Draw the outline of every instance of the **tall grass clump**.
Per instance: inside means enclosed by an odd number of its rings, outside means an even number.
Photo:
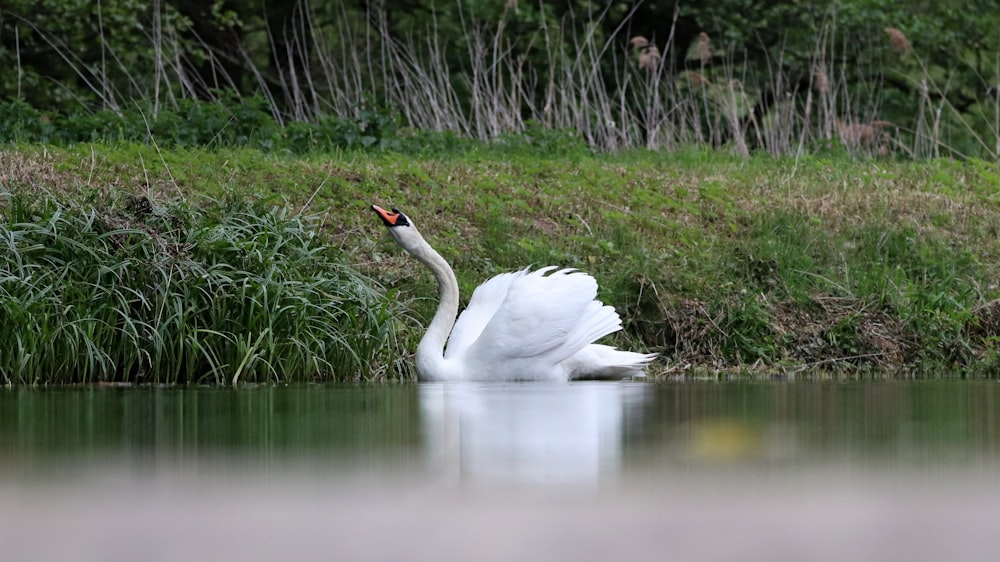
[[[39,384],[113,381],[163,383],[221,383],[331,379],[337,380],[380,379],[395,376],[397,365],[383,363],[382,358],[398,356],[397,326],[404,310],[379,285],[346,265],[341,252],[323,243],[316,220],[291,214],[282,208],[238,197],[210,200],[197,207],[180,200],[159,205],[140,195],[106,207],[64,204],[50,196],[7,192],[0,194],[0,378],[5,383]]]

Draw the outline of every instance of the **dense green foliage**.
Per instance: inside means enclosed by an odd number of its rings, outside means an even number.
[[[135,141],[167,147],[237,147],[248,146],[264,150],[281,150],[299,153],[338,148],[400,148],[401,144],[394,118],[383,111],[364,107],[355,120],[324,116],[315,123],[295,121],[282,128],[265,109],[262,100],[227,98],[212,102],[191,99],[181,100],[176,108],[159,111],[153,118],[148,108],[131,107],[118,111],[104,110],[93,113],[44,113],[22,101],[0,103],[0,142],[47,143],[64,145],[100,141]]]
[[[557,2],[390,0],[323,3],[171,0],[149,4],[127,0],[92,2],[4,0],[0,2],[0,99],[17,103],[2,109],[4,121],[18,120],[31,139],[164,139],[182,144],[234,141],[264,148],[273,136],[295,147],[360,146],[390,148],[396,128],[447,132],[484,141],[537,128],[572,130],[592,146],[612,151],[636,147],[674,149],[691,144],[726,146],[745,154],[755,149],[791,155],[839,143],[864,155],[999,157],[1000,125],[996,46],[1000,40],[1000,14],[990,0],[890,3],[879,0],[839,0],[828,2],[729,0],[708,3],[563,0]],[[64,123],[47,133],[46,118]],[[248,99],[245,112],[232,101]],[[266,128],[259,111],[270,115]]]
[[[137,194],[118,204],[38,196],[23,190],[5,192],[0,200],[0,318],[0,379],[8,383],[57,383],[115,381],[164,383],[310,380],[315,379],[371,379],[397,375],[392,360],[401,308],[376,284],[344,264],[342,256],[322,241],[313,219],[290,215],[287,210],[237,197],[195,205],[182,201],[153,202]]]

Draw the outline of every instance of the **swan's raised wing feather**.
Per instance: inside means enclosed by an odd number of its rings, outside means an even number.
[[[480,335],[487,324],[494,316],[504,300],[514,279],[527,273],[527,269],[516,272],[500,274],[491,278],[476,288],[467,307],[459,316],[449,337],[447,347],[444,354],[445,358],[456,357],[466,350]]]
[[[597,283],[590,275],[570,269],[552,271],[555,267],[548,267],[529,272],[525,272],[512,278],[503,301],[497,307],[477,338],[468,348],[468,353],[482,361],[496,363],[529,358],[535,358],[554,365],[564,360],[595,339],[620,329],[620,321],[612,309],[596,302]]]

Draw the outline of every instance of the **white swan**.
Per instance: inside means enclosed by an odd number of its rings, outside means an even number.
[[[591,275],[571,269],[558,269],[552,266],[497,275],[479,286],[474,292],[468,306],[458,319],[459,291],[454,272],[445,259],[428,244],[408,217],[396,209],[390,211],[371,205],[400,246],[434,272],[440,291],[439,306],[416,351],[416,369],[420,380],[564,380],[582,378],[618,378],[638,374],[656,355],[621,351],[609,346],[591,343],[600,338],[621,329],[621,320],[613,308],[596,300],[597,284]]]

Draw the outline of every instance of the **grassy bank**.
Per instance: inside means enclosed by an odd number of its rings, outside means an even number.
[[[340,281],[338,270],[373,278],[370,297],[327,300],[356,303],[360,312],[380,307],[403,321],[379,324],[381,342],[352,367],[303,370],[306,360],[284,364],[271,359],[239,380],[323,377],[367,378],[369,365],[383,376],[408,375],[395,358],[399,350],[413,350],[421,332],[408,316],[426,320],[435,306],[433,280],[389,240],[366,208],[371,201],[404,209],[456,269],[465,299],[486,276],[530,264],[575,266],[593,273],[601,285],[601,297],[620,311],[627,327],[614,343],[663,354],[655,372],[666,377],[686,373],[768,374],[989,375],[997,364],[1000,307],[997,303],[1000,176],[994,164],[941,160],[924,163],[852,160],[842,155],[780,159],[763,156],[746,159],[704,152],[635,152],[598,157],[570,144],[543,146],[527,142],[445,155],[335,154],[295,157],[251,151],[158,150],[144,145],[81,145],[68,149],[8,148],[0,155],[3,188],[22,196],[41,194],[79,209],[118,213],[137,196],[177,213],[218,216],[217,203],[233,192],[278,198],[288,205],[274,216],[316,215],[306,228],[325,242],[302,251],[330,252],[334,258],[318,263],[302,258],[311,280],[332,279],[326,288],[315,290],[317,307]],[[222,337],[218,346],[228,354],[217,380],[230,382],[250,347],[269,350],[285,339],[260,339],[265,322],[292,323],[299,315],[280,318],[260,310],[260,322],[243,343]],[[37,368],[26,378],[10,359],[0,359],[11,381],[105,380],[117,376],[99,365],[85,370]],[[245,315],[247,296],[219,286],[204,306],[206,314]],[[4,322],[4,342],[35,341],[20,323]],[[333,334],[317,329],[302,352],[339,345]],[[357,338],[361,330],[342,320],[332,323],[341,334]],[[166,349],[160,359],[134,359],[147,367],[177,359]],[[214,232],[213,222],[187,225],[180,232]],[[22,217],[41,228],[52,221],[42,212]],[[209,262],[249,270],[222,253]],[[248,238],[237,227],[226,244],[242,245]],[[201,363],[185,375],[165,380],[198,380]],[[2,213],[7,224],[13,211],[6,199]],[[51,284],[34,277],[30,285],[38,290]],[[120,326],[106,337],[120,343]],[[170,330],[191,329],[181,320]],[[99,271],[103,257],[88,265]]]
[[[0,195],[2,252],[0,258],[0,379],[9,384],[117,382],[236,384],[239,380],[280,382],[320,379],[380,379],[397,375],[388,366],[398,354],[395,317],[406,313],[382,288],[348,266],[342,254],[318,239],[313,222],[244,196],[230,195],[221,200],[201,199],[197,205],[136,194],[110,193],[69,196],[20,190]]]

